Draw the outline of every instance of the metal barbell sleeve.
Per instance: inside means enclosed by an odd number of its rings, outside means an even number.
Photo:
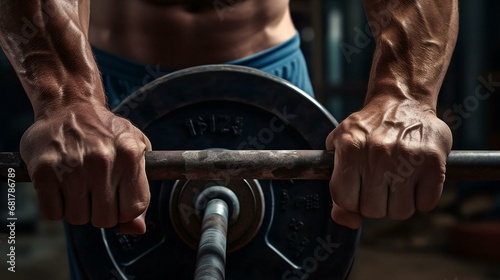
[[[201,229],[201,235],[197,253],[197,259],[194,280],[225,280],[225,267],[226,255],[227,237],[229,210],[228,206],[224,200],[216,198],[209,201],[204,211],[203,219]]]

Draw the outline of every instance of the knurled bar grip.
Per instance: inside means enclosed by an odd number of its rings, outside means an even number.
[[[209,201],[204,211],[203,219],[201,229],[201,235],[197,253],[197,259],[194,280],[225,280],[225,266],[226,254],[228,221],[229,211],[227,204],[223,200],[215,198]]]
[[[146,172],[149,180],[213,180],[240,179],[300,179],[327,180],[331,177],[334,156],[333,151],[313,150],[202,150],[193,150],[189,151],[154,151],[146,153]],[[448,156],[446,178],[456,180],[500,180],[500,151],[467,151],[454,150]],[[9,168],[15,168],[16,182],[26,182],[30,181],[25,165],[18,153],[0,153],[0,174],[1,180],[6,180]],[[71,167],[61,166],[58,172],[71,172]]]

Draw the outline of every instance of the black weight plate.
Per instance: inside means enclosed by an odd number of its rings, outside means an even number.
[[[332,116],[312,98],[284,80],[254,69],[238,66],[212,65],[186,69],[161,78],[138,91],[123,102],[115,111],[128,118],[146,133],[156,150],[251,149],[287,150],[323,149],[326,136],[337,125]],[[334,223],[330,219],[331,200],[327,181],[301,181],[259,180],[265,199],[265,211],[262,226],[252,241],[243,248],[227,255],[226,280],[265,279],[344,279],[352,263],[359,236],[359,230],[352,230]],[[121,235],[117,228],[100,230],[87,226],[70,226],[72,240],[76,248],[79,264],[90,279],[107,279],[125,277],[132,279],[193,279],[196,258],[196,251],[184,244],[172,228],[168,211],[170,194],[174,181],[150,182],[152,199],[147,215],[148,231],[144,236]]]

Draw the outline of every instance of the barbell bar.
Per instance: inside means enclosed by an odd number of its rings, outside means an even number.
[[[149,180],[213,180],[240,179],[295,179],[328,180],[331,176],[333,169],[334,152],[322,150],[188,150],[186,151],[154,151],[146,152],[146,172]],[[452,180],[500,180],[500,151],[474,150],[454,150],[448,155],[446,177]],[[6,179],[11,167],[15,172],[16,182],[30,182],[26,166],[19,153],[3,152],[0,155],[0,176],[2,180]],[[60,172],[71,172],[71,166],[59,166]]]

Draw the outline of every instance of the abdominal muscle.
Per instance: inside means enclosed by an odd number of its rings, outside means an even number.
[[[289,14],[289,0],[207,0],[93,0],[91,6],[89,40],[94,47],[122,56],[140,63],[175,68],[215,63],[222,63],[248,56],[281,43],[291,38],[296,32]]]

